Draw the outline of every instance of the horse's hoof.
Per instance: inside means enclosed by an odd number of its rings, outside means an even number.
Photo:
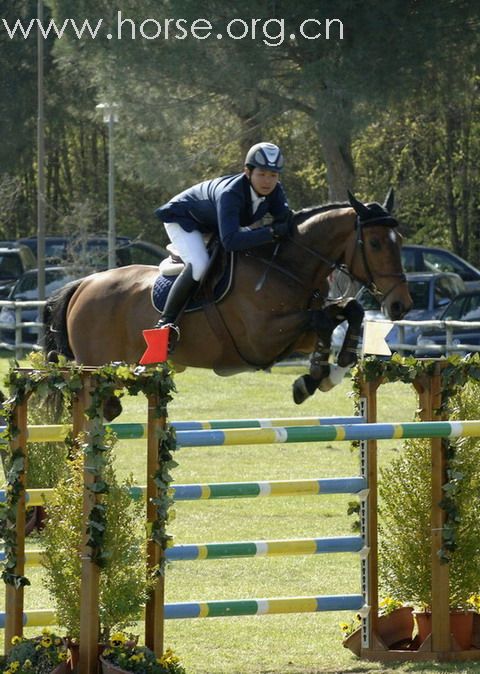
[[[344,368],[348,367],[349,368],[353,367],[357,362],[358,358],[356,353],[346,352],[341,351],[338,356],[337,361],[338,366]]]
[[[293,399],[296,404],[300,404],[304,402],[310,395],[306,385],[304,377],[299,377],[293,384]]]
[[[110,422],[122,413],[122,406],[120,401],[117,396],[112,396],[106,400],[103,406],[103,415],[106,421]]]
[[[47,353],[47,362],[54,363],[58,363],[59,361],[59,354],[57,351],[53,350]]]

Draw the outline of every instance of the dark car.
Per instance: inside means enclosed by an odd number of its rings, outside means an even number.
[[[129,243],[125,248],[127,253],[129,256],[129,261],[127,264],[159,265],[169,254],[166,249],[156,244],[147,241],[135,240]]]
[[[90,236],[86,238],[61,236],[46,236],[45,241],[45,258],[46,264],[55,265],[74,262],[78,266],[83,266],[86,270],[105,269],[108,265],[108,236]],[[127,253],[122,252],[131,241],[129,237],[118,236],[116,240],[117,244],[117,266],[129,265]],[[29,247],[36,258],[38,249],[38,237],[19,238],[19,243]]]
[[[465,291],[465,286],[462,280],[457,274],[449,273],[406,273],[408,284],[413,303],[412,309],[404,316],[404,320],[418,321],[438,318],[450,301],[460,293]],[[365,321],[386,321],[385,317],[378,302],[366,288],[362,288],[355,297],[365,309]],[[400,328],[394,324],[386,339],[390,347],[401,343],[415,345],[420,329],[414,326]],[[334,332],[333,341],[335,352],[343,341],[346,330],[346,323],[342,323]]]
[[[22,275],[10,292],[8,300],[19,301],[38,300],[38,290],[37,269],[33,269]],[[45,294],[48,298],[52,293],[77,277],[66,267],[46,267],[45,272]],[[4,307],[0,311],[0,341],[9,344],[15,344],[15,326],[16,320],[14,307]],[[21,322],[40,322],[41,311],[38,307],[28,307],[21,310]],[[23,327],[22,334],[22,343],[36,344],[38,340],[39,327]]]
[[[52,236],[45,238],[45,256],[47,264],[63,264],[74,263],[77,268],[82,267],[84,272],[106,269],[108,265],[108,236],[91,236],[84,238]],[[133,240],[125,236],[117,236],[116,241],[116,266],[125,266],[131,264],[143,264],[158,265],[168,254],[164,248],[153,243],[140,240]],[[36,257],[37,253],[38,242],[36,237],[19,240],[24,244],[28,246]]]
[[[0,299],[6,299],[12,288],[23,273],[29,269],[33,269],[36,265],[35,257],[29,248],[25,246],[16,244],[16,246],[0,247]]]
[[[401,251],[402,261],[405,272],[450,272],[458,274],[464,282],[467,289],[473,289],[480,288],[480,271],[475,267],[465,260],[457,255],[445,249],[436,247],[410,244],[404,244]]]
[[[465,327],[451,326],[448,344],[456,348],[451,351],[464,354],[470,351],[480,350],[480,290],[463,293],[454,298],[441,315],[438,320],[447,321],[458,321],[467,322]],[[417,339],[418,350],[414,353],[418,356],[424,356],[431,357],[443,355],[450,348],[445,348],[447,343],[447,327],[423,328]],[[479,323],[477,327],[468,325],[468,322]],[[476,350],[470,347],[479,347]]]

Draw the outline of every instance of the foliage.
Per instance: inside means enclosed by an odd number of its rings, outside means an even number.
[[[327,172],[330,198],[345,197],[344,191],[357,177],[362,193],[370,198],[392,181],[398,182],[402,205],[419,237],[437,236],[439,221],[452,227],[476,226],[475,166],[479,133],[473,96],[478,75],[478,5],[472,0],[436,4],[394,0],[377,3],[336,2],[334,15],[344,22],[344,39],[299,39],[297,29],[302,18],[324,22],[331,6],[309,0],[299,7],[287,2],[244,1],[241,14],[247,22],[254,17],[284,22],[283,44],[268,47],[257,32],[257,38],[212,40],[140,39],[139,24],[148,17],[159,18],[159,2],[120,0],[114,6],[105,0],[47,0],[44,19],[94,21],[100,17],[114,27],[117,11],[137,24],[136,40],[128,39],[129,26],[125,26],[123,40],[107,40],[103,32],[94,39],[77,39],[68,29],[61,40],[45,39],[47,184],[47,216],[51,234],[60,232],[66,217],[76,213],[77,205],[92,203],[91,228],[107,229],[107,132],[95,109],[95,103],[108,97],[121,103],[119,123],[115,127],[115,158],[118,231],[125,234],[147,234],[158,241],[163,232],[151,214],[155,206],[195,181],[236,170],[247,145],[262,138],[288,142],[289,169],[286,174],[291,202],[298,207],[325,200]],[[2,30],[0,64],[3,76],[0,86],[0,112],[7,133],[0,154],[0,183],[15,184],[13,203],[2,202],[0,231],[5,239],[35,233],[36,194],[35,127],[35,38],[9,40]],[[203,16],[220,25],[239,16],[236,4],[171,0],[166,16],[193,19]],[[27,22],[35,17],[36,3],[32,0],[15,0],[6,4],[4,15],[11,25],[19,16]],[[387,42],[390,47],[378,59],[378,45]],[[452,198],[459,223],[452,223]],[[463,232],[475,242],[475,232]],[[296,29],[297,39],[288,37]],[[416,222],[425,214],[427,222]]]
[[[90,373],[92,388],[90,407],[85,412],[91,421],[90,430],[83,438],[83,448],[89,473],[94,477],[86,487],[96,496],[87,520],[88,545],[91,549],[90,558],[100,566],[106,562],[104,545],[106,509],[99,496],[107,493],[109,487],[101,472],[107,465],[108,438],[102,424],[103,404],[110,397],[126,389],[133,395],[143,392],[148,398],[154,413],[157,417],[167,418],[167,404],[171,399],[174,386],[167,364],[151,367],[137,366],[118,363],[95,369]],[[82,387],[81,368],[68,364],[63,357],[58,364],[45,363],[39,353],[35,358],[36,370],[11,369],[7,378],[11,396],[4,404],[3,410],[7,425],[4,437],[10,444],[6,459],[7,472],[6,502],[0,505],[0,522],[5,544],[5,561],[2,576],[5,582],[19,587],[30,583],[27,578],[16,573],[17,565],[17,553],[16,524],[19,501],[24,491],[25,449],[17,442],[20,431],[17,425],[17,409],[35,392],[43,394],[49,391],[66,392],[76,396]],[[152,539],[164,549],[170,538],[166,531],[169,509],[172,503],[168,490],[171,479],[169,470],[176,465],[171,456],[176,444],[174,430],[168,426],[159,433],[158,450],[158,461],[162,462],[154,477],[157,487],[156,509],[157,519],[153,527]],[[158,572],[163,573],[164,558]]]
[[[403,453],[381,472],[379,490],[381,501],[379,532],[379,575],[383,589],[395,599],[425,608],[431,604],[431,530],[430,515],[431,493],[431,459],[429,440],[406,440]],[[480,531],[480,512],[476,505],[480,480],[480,441],[476,438],[460,438],[447,452],[447,481],[443,488],[445,495],[441,505],[448,512],[443,532],[442,560],[449,563],[450,603],[453,608],[467,608],[480,585],[480,556],[478,546]],[[452,419],[466,419],[478,416],[479,382],[472,380],[462,388],[452,402]]]
[[[43,628],[41,636],[27,639],[17,636],[13,637],[12,642],[12,647],[8,654],[5,668],[2,674],[49,674],[61,663],[67,661],[67,646],[65,641],[52,632],[47,628]]]
[[[102,653],[101,658],[125,671],[137,674],[185,674],[185,670],[181,664],[179,659],[169,648],[161,658],[157,658],[153,652],[148,648],[144,646],[137,646],[134,640],[129,640],[123,633],[117,633],[112,635],[109,641],[108,646]]]
[[[107,638],[112,629],[124,628],[140,617],[147,595],[153,584],[153,579],[145,581],[146,549],[142,527],[145,517],[143,503],[133,500],[129,491],[133,485],[131,478],[118,484],[111,462],[111,452],[114,442],[110,437],[107,453],[107,463],[104,472],[109,488],[105,501],[106,512],[105,563],[101,571],[99,611],[102,639]],[[68,474],[55,488],[53,497],[46,506],[48,515],[44,532],[45,552],[43,564],[46,571],[44,584],[53,599],[60,624],[65,627],[70,637],[78,638],[80,630],[81,551],[82,542],[83,458],[79,455],[68,463]]]
[[[68,452],[68,443],[63,442],[33,442],[28,444],[28,469],[26,479],[26,488],[50,488],[55,486],[64,473],[65,465]],[[71,419],[70,401],[59,392],[52,392],[42,396],[33,394],[28,411],[28,424],[65,424],[70,423]]]

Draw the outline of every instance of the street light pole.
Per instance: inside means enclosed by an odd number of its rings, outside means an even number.
[[[45,159],[44,104],[44,39],[40,29],[44,14],[43,0],[38,0],[37,5],[37,16],[38,20],[37,33],[37,165],[37,262],[38,296],[39,300],[45,300]]]
[[[118,121],[117,104],[113,103],[100,103],[95,107],[103,112],[103,120],[108,126],[108,269],[116,268],[116,232],[115,201],[114,195],[115,187],[114,158],[114,123]]]

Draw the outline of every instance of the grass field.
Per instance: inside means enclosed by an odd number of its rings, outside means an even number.
[[[389,667],[360,661],[342,647],[339,622],[352,617],[347,613],[333,613],[177,621],[166,622],[166,645],[173,647],[186,665],[188,674],[283,674],[325,672],[480,672],[480,665],[407,664]],[[326,555],[175,563],[167,570],[167,602],[211,599],[359,593],[359,562],[354,554]],[[351,519],[346,515],[347,503],[353,497],[346,495],[181,503],[176,506],[177,517],[171,528],[176,543],[294,538],[345,535],[351,532]],[[291,401],[291,383],[300,370],[292,368],[278,368],[269,373],[246,374],[224,379],[205,371],[191,369],[176,377],[177,393],[169,411],[171,420],[310,415],[352,415],[349,379],[329,394],[319,393],[299,408]],[[347,443],[295,444],[181,449],[176,457],[180,464],[174,473],[176,482],[233,481],[344,476],[358,474],[358,459]],[[401,383],[381,387],[379,398],[379,421],[412,420],[416,406],[413,390]],[[143,441],[122,441],[117,446],[116,463],[119,475],[133,473],[139,483],[145,484],[146,451]],[[45,607],[50,603],[40,583],[40,571],[31,570],[32,587],[26,590],[26,607]],[[143,397],[126,399],[123,421],[145,421],[146,407]],[[384,441],[380,443],[379,461],[386,464],[401,447],[401,441]]]

